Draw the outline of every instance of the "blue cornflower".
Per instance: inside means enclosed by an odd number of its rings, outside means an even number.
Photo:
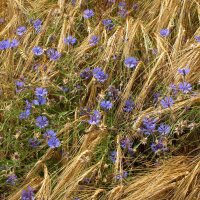
[[[113,29],[114,25],[112,20],[110,19],[104,19],[102,22],[106,29],[109,30]]]
[[[15,185],[17,181],[17,176],[14,174],[13,174],[9,176],[8,177],[6,181],[6,183],[11,185]]]
[[[28,110],[29,109],[30,111],[32,107],[32,103],[27,100],[25,102],[26,104],[25,109]]]
[[[151,146],[151,148],[154,153],[158,153],[160,151],[166,151],[167,149],[167,147],[163,144],[162,140],[160,140],[156,143],[152,143]]]
[[[35,95],[38,96],[43,97],[47,95],[48,93],[46,88],[38,87],[40,88],[36,88],[35,91]]]
[[[146,135],[150,135],[154,133],[155,131],[157,119],[149,118],[150,117],[145,117],[143,120],[143,124],[141,128],[140,127],[141,132],[145,134]]]
[[[47,101],[47,99],[43,97],[39,96],[38,95],[37,99],[33,100],[33,104],[36,105],[45,105]]]
[[[91,72],[90,68],[86,68],[80,73],[80,77],[86,80],[91,78],[93,74],[92,75],[92,70]]]
[[[32,50],[34,54],[35,55],[40,56],[41,55],[45,52],[44,51],[41,47],[37,46],[35,46],[35,48],[34,46]]]
[[[64,43],[69,44],[67,45],[72,45],[76,44],[77,40],[76,38],[72,36],[68,36],[67,38],[64,38]]]
[[[131,68],[135,68],[137,66],[138,62],[139,61],[135,58],[133,57],[129,57],[125,59],[124,64],[127,66],[125,67]]]
[[[17,28],[16,33],[18,36],[22,36],[26,31],[27,30],[25,26],[21,26]]]
[[[163,135],[168,135],[170,133],[171,127],[169,125],[165,124],[161,123],[163,124],[160,124],[159,128],[158,126],[158,132],[162,134]]]
[[[48,146],[53,149],[60,146],[60,144],[61,144],[59,139],[58,138],[54,136],[55,137],[50,137],[48,140]]]
[[[101,38],[95,35],[91,36],[91,37],[89,41],[89,43],[92,47],[93,46],[97,45],[100,39]]]
[[[37,126],[42,129],[43,128],[47,127],[49,123],[49,122],[46,116],[38,116],[36,119],[36,126]]]
[[[168,108],[173,106],[174,102],[175,101],[171,98],[173,97],[165,97],[165,98],[160,101],[162,102],[160,102],[163,108]]]
[[[189,93],[192,89],[192,88],[191,84],[186,82],[183,82],[179,84],[179,89],[184,93]]]
[[[110,155],[110,158],[113,163],[117,162],[116,161],[117,152],[116,151],[112,151]]]
[[[90,120],[89,118],[88,123],[92,125],[96,125],[99,124],[101,119],[101,115],[99,111],[98,110],[94,110],[93,114],[91,115],[90,116]]]
[[[134,101],[130,99],[126,101],[124,106],[123,109],[124,112],[131,112],[133,110],[134,106]]]
[[[97,67],[98,68],[93,69],[93,75],[96,80],[101,83],[103,83],[107,80],[108,76],[109,75],[105,73],[101,68]]]
[[[118,11],[118,15],[119,15],[123,18],[125,18],[128,13],[129,12],[125,9],[121,9]]]
[[[19,41],[16,39],[12,39],[14,40],[11,40],[10,44],[10,48],[14,48],[18,46],[19,45]]]
[[[188,68],[184,68],[182,69],[178,69],[178,72],[185,77],[190,71],[190,69]]]
[[[86,19],[88,19],[94,16],[94,13],[92,9],[86,9],[83,14],[83,17]]]
[[[108,110],[112,109],[113,105],[112,102],[111,102],[108,100],[104,100],[100,102],[100,107],[103,109]]]
[[[37,138],[30,138],[28,141],[30,146],[33,148],[37,148],[40,144],[40,143]]]
[[[31,112],[31,110],[30,109],[26,109],[26,110],[20,113],[19,118],[20,119],[26,119],[30,116]]]
[[[169,36],[170,32],[170,30],[168,29],[162,29],[160,30],[160,34],[162,37],[166,37]]]
[[[16,87],[20,88],[24,87],[24,82],[22,81],[16,81]]]
[[[162,95],[158,92],[157,92],[153,94],[153,103],[157,103],[159,99],[159,97]]]
[[[0,50],[5,50],[9,48],[10,48],[10,41],[8,40],[4,40],[0,41]]]
[[[42,135],[46,138],[56,137],[56,133],[52,130],[48,130]]]
[[[42,25],[42,21],[39,19],[35,20],[34,19],[33,24],[34,28],[38,34],[40,32]]]
[[[34,193],[34,191],[29,185],[27,190],[24,190],[22,191],[21,200],[35,200]]]
[[[54,49],[51,48],[47,50],[47,54],[50,59],[50,60],[54,61],[58,60],[61,56],[61,53],[60,53]]]
[[[200,36],[195,36],[196,41],[200,43]]]
[[[126,137],[120,141],[120,145],[123,149],[127,149],[130,150],[133,144],[133,142],[127,137]]]

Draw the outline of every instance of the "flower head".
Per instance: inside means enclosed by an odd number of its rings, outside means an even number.
[[[53,149],[59,147],[60,145],[60,141],[57,137],[53,136],[52,138],[51,136],[48,140],[48,146]]]
[[[116,161],[117,152],[116,151],[112,151],[110,155],[110,158],[113,163],[117,162]]]
[[[196,41],[200,43],[200,36],[195,36]]]
[[[131,149],[131,148],[133,144],[133,142],[127,137],[126,137],[120,141],[120,146],[124,149]]]
[[[124,112],[131,112],[133,110],[134,106],[134,101],[130,99],[126,101],[123,109]]]
[[[10,41],[8,40],[4,40],[0,41],[0,50],[5,50],[9,48],[10,48]]]
[[[22,36],[26,31],[27,30],[25,26],[21,26],[17,28],[16,33],[18,36]]]
[[[56,137],[56,133],[52,130],[47,130],[44,134],[43,136],[46,138]]]
[[[100,107],[103,109],[108,110],[112,109],[113,105],[112,102],[111,102],[108,100],[104,100],[100,102]]]
[[[93,75],[91,70],[89,69],[91,68],[86,68],[80,73],[80,77],[83,79],[87,80],[91,78],[92,76]]]
[[[101,119],[101,115],[99,111],[98,110],[94,110],[93,114],[91,115],[90,116],[90,120],[89,118],[88,122],[90,125],[95,125],[99,124]]]
[[[34,191],[29,185],[27,190],[24,190],[22,191],[21,200],[34,200],[35,199],[34,195]]]
[[[37,106],[38,105],[45,105],[47,101],[47,99],[41,96],[37,96],[37,99],[33,100],[33,104]]]
[[[86,9],[83,14],[83,17],[86,19],[88,19],[94,16],[94,13],[92,9]]]
[[[112,20],[110,19],[104,19],[102,22],[106,29],[109,30],[113,29],[114,25]]]
[[[155,131],[157,119],[149,118],[150,117],[145,117],[143,120],[143,124],[141,128],[140,127],[141,132],[145,134],[146,135],[150,135],[154,133]]]
[[[60,53],[54,49],[51,48],[47,50],[47,55],[50,59],[50,60],[54,61],[58,60],[61,56],[61,53]]]
[[[12,39],[14,40],[11,40],[10,44],[10,48],[14,48],[18,46],[19,45],[19,41],[16,39]]]
[[[35,20],[32,22],[35,30],[38,34],[39,33],[41,29],[42,25],[42,21],[40,19],[36,19],[38,20]]]
[[[109,75],[105,73],[101,68],[98,67],[93,70],[93,75],[96,80],[101,83],[103,83],[107,80],[108,76]]]
[[[19,118],[20,119],[26,119],[30,116],[31,112],[31,110],[30,109],[26,109],[26,110],[20,113]]]
[[[161,151],[162,152],[166,151],[167,149],[167,148],[164,144],[162,140],[160,140],[156,143],[152,143],[151,146],[152,151],[157,154],[157,153]]]
[[[14,174],[13,174],[9,176],[8,177],[6,181],[6,183],[11,185],[15,185],[17,181],[17,176]]]
[[[137,66],[138,62],[139,61],[135,58],[133,57],[129,57],[125,59],[124,63],[126,67],[131,68],[135,68]]]
[[[179,88],[181,92],[182,91],[184,93],[189,93],[192,89],[192,88],[191,84],[186,82],[183,82],[179,84]]]
[[[75,45],[77,41],[77,39],[76,38],[72,36],[68,36],[67,38],[64,38],[64,43],[68,44],[69,45]]]
[[[165,97],[165,98],[160,101],[162,102],[160,102],[162,107],[164,108],[168,108],[173,106],[174,102],[174,99],[173,101],[172,97]]]
[[[162,37],[166,37],[169,36],[170,32],[170,30],[168,29],[162,29],[160,30],[160,34]]]
[[[36,88],[35,91],[35,95],[38,96],[43,97],[47,95],[48,93],[46,88],[38,87],[40,88]]]
[[[190,69],[188,68],[184,68],[182,69],[178,69],[178,71],[181,75],[186,76],[190,71]]]
[[[100,39],[101,38],[95,35],[91,36],[91,37],[89,41],[89,43],[92,47],[93,46],[97,45]]]
[[[35,48],[34,46],[32,50],[34,54],[34,55],[39,56],[43,54],[44,52],[44,51],[41,47],[37,46],[35,46]]]
[[[36,126],[37,126],[42,129],[43,128],[47,127],[49,123],[47,117],[45,116],[40,116],[36,118]]]
[[[163,135],[168,135],[170,133],[171,127],[169,125],[165,124],[160,124],[160,126],[158,128],[158,132]]]

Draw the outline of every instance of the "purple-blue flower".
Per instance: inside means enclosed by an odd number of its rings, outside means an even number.
[[[95,35],[91,36],[91,37],[89,41],[89,43],[92,47],[93,46],[97,45],[100,39],[100,37]]]
[[[200,43],[200,36],[195,36],[196,41]]]
[[[167,151],[167,147],[163,144],[162,140],[160,140],[156,143],[152,143],[151,145],[151,148],[154,153],[158,153],[159,151],[163,151],[161,152],[166,151]]]
[[[26,119],[30,116],[31,112],[31,110],[30,109],[26,109],[26,110],[20,113],[19,118],[20,119]]]
[[[160,30],[160,34],[162,37],[166,37],[169,36],[170,32],[170,30],[168,29],[162,29]]]
[[[93,75],[91,70],[89,69],[91,68],[85,68],[80,74],[80,76],[81,78],[86,80],[91,78],[92,76]]]
[[[173,106],[174,102],[175,101],[171,98],[173,97],[165,97],[165,98],[160,101],[162,102],[160,102],[163,108],[168,108]]]
[[[112,151],[110,155],[110,158],[113,163],[117,162],[116,161],[117,152],[116,151]]]
[[[60,141],[57,137],[53,136],[55,137],[50,137],[48,140],[48,146],[53,149],[59,147],[61,143],[60,142]]]
[[[45,105],[47,101],[47,99],[43,97],[39,96],[37,96],[37,99],[33,100],[33,104],[36,105]]]
[[[92,9],[86,9],[83,14],[83,17],[86,19],[88,19],[94,16],[94,13]]]
[[[190,69],[188,68],[184,68],[182,69],[178,69],[178,71],[181,75],[186,76],[190,71]]]
[[[47,95],[48,93],[46,88],[38,87],[40,88],[36,88],[35,91],[35,95],[38,96],[43,97]]]
[[[40,32],[42,25],[42,21],[39,19],[35,20],[34,19],[33,24],[34,28],[38,34]]]
[[[92,125],[96,125],[100,123],[101,118],[101,114],[98,110],[94,110],[93,114],[91,116],[90,114],[90,119],[88,121],[89,124]]]
[[[125,9],[121,9],[118,11],[118,15],[119,15],[123,18],[125,18],[128,13],[129,12]]]
[[[123,138],[120,142],[120,146],[124,149],[126,149],[130,150],[133,144],[133,142],[127,137]]]
[[[47,127],[49,123],[49,122],[46,116],[38,116],[36,119],[36,126],[37,126],[42,129],[43,128]]]
[[[21,26],[17,28],[16,33],[18,36],[22,36],[26,31],[27,30],[25,26]]]
[[[157,119],[149,118],[150,117],[146,117],[143,119],[143,123],[141,129],[140,127],[141,132],[145,134],[146,135],[150,135],[154,133],[155,131]]]
[[[98,68],[93,69],[93,75],[96,80],[101,83],[103,83],[107,80],[108,76],[108,74],[106,74],[100,67],[96,67]]]
[[[119,2],[118,7],[120,9],[124,9],[126,6],[126,2]]]
[[[19,41],[16,39],[12,39],[14,40],[11,40],[10,44],[10,48],[14,48],[18,46],[19,45]]]
[[[112,20],[110,19],[104,19],[102,22],[106,29],[109,30],[113,29],[114,25]]]
[[[64,38],[64,43],[70,45],[75,45],[77,41],[77,39],[76,38],[72,36],[68,36],[67,38]]]
[[[47,50],[47,55],[50,59],[50,60],[54,61],[58,60],[61,56],[61,53],[60,53],[54,49],[51,48]]]
[[[17,176],[14,174],[13,174],[9,176],[8,177],[6,181],[6,183],[11,185],[15,185],[17,181]]]
[[[22,191],[21,200],[35,200],[34,191],[29,185],[27,189],[28,190],[24,190]]]
[[[134,106],[134,101],[130,99],[126,101],[124,106],[123,109],[124,112],[131,112],[133,110]]]
[[[35,55],[40,56],[41,55],[45,52],[44,51],[41,47],[37,46],[35,46],[35,48],[34,46],[32,50],[34,54]]]
[[[188,93],[192,90],[192,88],[191,84],[186,82],[183,82],[179,84],[179,90],[182,91],[182,92],[187,94]]]
[[[112,109],[113,105],[111,101],[107,100],[102,100],[100,103],[100,107],[103,109],[108,110]]]
[[[126,67],[131,68],[135,68],[137,66],[138,62],[139,61],[135,58],[133,57],[129,57],[125,59],[124,63]]]
[[[158,126],[158,132],[163,135],[168,135],[170,133],[171,129],[172,128],[168,125],[166,124],[161,123],[163,124],[160,124],[159,128]]]
[[[49,129],[51,130],[48,130],[42,135],[46,138],[56,137],[56,134],[53,130]]]
[[[10,48],[10,41],[8,40],[4,40],[0,41],[0,50],[5,50],[9,48]]]

